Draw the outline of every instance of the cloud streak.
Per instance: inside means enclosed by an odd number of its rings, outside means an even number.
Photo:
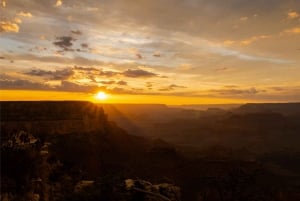
[[[187,87],[179,85],[173,84],[172,84],[168,86],[163,88],[160,88],[159,91],[172,91],[178,89],[183,89],[187,88]]]
[[[146,78],[149,77],[154,77],[159,76],[155,73],[140,69],[133,70],[135,69],[131,70],[133,69],[128,69],[121,74],[127,77],[137,78],[140,77]]]
[[[74,76],[74,71],[71,69],[67,68],[65,69],[52,71],[48,71],[39,69],[34,69],[28,72],[23,73],[27,75],[36,76],[45,77],[46,79],[55,80],[64,80],[70,78],[73,74]]]
[[[211,90],[211,92],[216,93],[222,95],[228,95],[232,96],[239,95],[254,95],[260,92],[259,90],[258,90],[254,87],[247,89],[238,89],[234,88],[230,89],[217,89]]]
[[[289,13],[288,11],[287,17],[288,15],[288,19],[295,19],[299,17],[300,16],[299,13],[298,13],[295,11],[290,11]]]
[[[33,15],[29,12],[19,11],[21,12],[17,13],[18,16],[31,18],[32,16]]]

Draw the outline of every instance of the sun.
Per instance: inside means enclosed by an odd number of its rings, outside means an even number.
[[[99,92],[95,95],[95,98],[98,100],[106,100],[107,98],[107,94],[105,92],[101,91]]]

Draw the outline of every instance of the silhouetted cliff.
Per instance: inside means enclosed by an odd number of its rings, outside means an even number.
[[[300,103],[249,103],[244,105],[243,105],[238,108],[234,110],[234,112],[243,113],[279,113],[285,115],[299,114],[300,112]]]
[[[107,118],[102,108],[89,102],[73,101],[56,102],[52,101],[31,102],[0,102],[1,106],[1,130],[3,134],[9,134],[18,130],[23,130],[33,134],[61,134],[76,133],[93,132],[98,131],[102,132],[105,128],[107,124]]]

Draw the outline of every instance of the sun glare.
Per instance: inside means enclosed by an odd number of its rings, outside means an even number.
[[[107,94],[106,93],[101,91],[102,92],[98,92],[95,96],[96,99],[99,100],[106,100],[107,98]]]

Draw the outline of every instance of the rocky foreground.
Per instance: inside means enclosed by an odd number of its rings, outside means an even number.
[[[133,164],[141,160],[142,156],[151,153],[153,146],[151,142],[139,137],[131,136],[113,123],[108,121],[106,115],[101,107],[88,102],[66,102],[1,102],[1,158],[3,163],[1,171],[1,201],[20,201],[24,200],[41,201],[55,200],[59,201],[68,200],[97,200],[101,199],[112,200],[180,200],[180,189],[170,184],[153,185],[143,180],[125,180],[126,176],[135,175],[123,172],[131,169],[138,169],[139,164]],[[132,186],[128,186],[128,181],[132,181]],[[139,167],[145,169],[145,163]],[[156,146],[155,150],[159,151]]]

